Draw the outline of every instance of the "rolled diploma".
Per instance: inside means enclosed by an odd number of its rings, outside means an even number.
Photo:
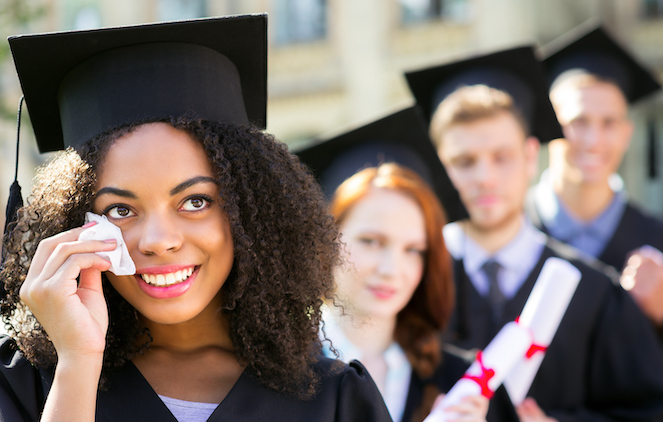
[[[543,266],[540,274],[529,296],[519,319],[519,324],[529,329],[532,334],[533,344],[545,347],[549,346],[554,336],[575,292],[581,277],[580,271],[568,261],[554,257],[547,259]],[[538,351],[529,358],[522,359],[512,370],[504,380],[504,384],[514,405],[519,405],[524,400],[545,355],[545,351]]]
[[[510,322],[503,327],[482,353],[483,367],[494,370],[494,374],[488,381],[488,386],[491,391],[495,391],[502,383],[505,377],[517,362],[521,360],[531,344],[531,336],[527,328],[514,322]],[[481,386],[472,379],[462,378],[454,385],[444,398],[431,412],[424,422],[442,422],[456,417],[455,413],[447,412],[443,409],[459,403],[464,397],[482,395]],[[464,374],[472,376],[481,376],[483,371],[479,362],[475,361]]]

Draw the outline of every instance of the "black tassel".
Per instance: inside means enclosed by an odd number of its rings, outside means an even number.
[[[8,201],[6,209],[6,215],[3,239],[7,239],[9,235],[9,231],[10,224],[14,222],[17,218],[18,209],[23,206],[23,201],[21,193],[21,188],[18,182],[19,147],[21,114],[24,97],[22,96],[19,101],[17,116],[16,154],[15,173],[15,178],[13,183],[10,188]],[[2,261],[4,264],[5,255],[3,247]]]
[[[16,179],[12,184],[10,188],[8,201],[6,209],[6,218],[4,231],[7,235],[8,231],[8,227],[10,223],[16,220],[17,216],[18,209],[23,206],[23,201],[21,193],[21,187]]]

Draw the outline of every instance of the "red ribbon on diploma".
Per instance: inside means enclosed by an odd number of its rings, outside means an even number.
[[[529,359],[534,356],[537,352],[540,352],[545,353],[547,350],[548,346],[540,345],[533,342],[532,343],[532,344],[526,353],[526,358]],[[520,316],[518,316],[515,320],[516,323],[519,323],[519,320]]]
[[[480,386],[481,390],[481,394],[486,398],[490,399],[494,396],[494,391],[489,388],[488,384],[489,380],[495,375],[495,371],[491,369],[485,367],[482,360],[482,351],[478,351],[476,359],[480,366],[482,372],[481,375],[477,376],[465,374],[462,378],[470,379],[475,382]]]
[[[546,352],[548,347],[540,345],[533,343],[530,347],[526,353],[526,358],[530,358],[535,354],[538,352],[542,352],[544,353]]]

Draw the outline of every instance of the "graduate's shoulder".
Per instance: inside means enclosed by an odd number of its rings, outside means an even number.
[[[588,326],[598,324],[606,317],[606,313],[620,316],[622,312],[631,313],[640,313],[629,294],[621,286],[619,282],[620,273],[612,267],[569,246],[551,238],[547,245],[558,256],[569,261],[573,265],[581,271],[581,277],[576,292],[567,312],[572,320],[579,321]]]
[[[599,323],[610,304],[616,300],[621,302],[628,294],[619,283],[619,273],[612,267],[574,248],[550,237],[546,245],[552,251],[554,255],[568,261],[581,272],[581,278],[567,312],[570,319],[576,321],[584,321],[580,324],[589,327]]]
[[[576,267],[582,274],[582,279],[589,280],[596,283],[607,283],[606,288],[609,286],[619,286],[619,282],[620,274],[615,268],[575,248],[552,237],[548,237],[546,243],[546,247],[552,251],[553,255],[568,261]]]
[[[637,234],[644,237],[643,242],[659,248],[663,247],[663,220],[656,216],[645,210],[639,205],[631,201],[626,204],[622,219],[622,224],[627,224],[633,236]],[[638,233],[633,233],[637,231]]]
[[[391,421],[390,417],[381,395],[369,373],[359,361],[354,360],[346,364],[340,361],[321,356],[314,365],[314,369],[322,376],[322,384],[321,389],[316,398],[317,401],[321,401],[327,404],[331,401],[335,402],[336,412],[336,421],[347,421],[386,422]]]
[[[50,386],[52,382],[52,371],[48,369],[37,369],[21,353],[14,339],[6,335],[0,335],[0,421],[37,421],[43,407],[45,392]]]
[[[322,380],[323,384],[340,384],[344,382],[349,382],[352,384],[373,384],[373,380],[367,370],[361,362],[353,360],[348,363],[343,362],[339,360],[320,355],[317,359],[313,366],[314,371],[320,375]]]
[[[625,207],[624,216],[626,216],[633,219],[634,221],[655,229],[663,231],[663,219],[656,216],[643,208],[638,204],[632,201],[628,201]]]
[[[15,340],[10,336],[3,333],[0,337],[0,373],[6,378],[11,378],[13,373],[29,373],[38,371],[25,357],[19,348]]]

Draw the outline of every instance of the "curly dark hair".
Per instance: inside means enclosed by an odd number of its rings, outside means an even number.
[[[184,117],[159,120],[187,133],[203,146],[221,190],[222,203],[230,223],[234,247],[234,265],[223,289],[224,311],[229,317],[232,341],[238,358],[257,381],[268,388],[302,398],[309,398],[314,395],[321,379],[311,366],[320,352],[319,330],[322,300],[333,296],[332,268],[339,263],[338,234],[320,188],[304,165],[272,136],[252,127],[226,124]],[[19,298],[19,292],[38,244],[43,239],[83,224],[85,212],[91,210],[95,192],[95,179],[107,152],[116,140],[148,122],[139,122],[105,132],[78,148],[64,151],[38,171],[35,186],[26,206],[19,211],[19,217],[11,232],[5,236],[6,259],[1,274],[6,294],[0,305],[3,320],[16,340],[21,352],[36,366],[46,367],[56,365],[56,352],[45,331]],[[149,333],[139,324],[135,309],[116,292],[104,276],[103,282],[110,318],[102,377],[102,387],[109,372],[124,364],[149,344]]]

